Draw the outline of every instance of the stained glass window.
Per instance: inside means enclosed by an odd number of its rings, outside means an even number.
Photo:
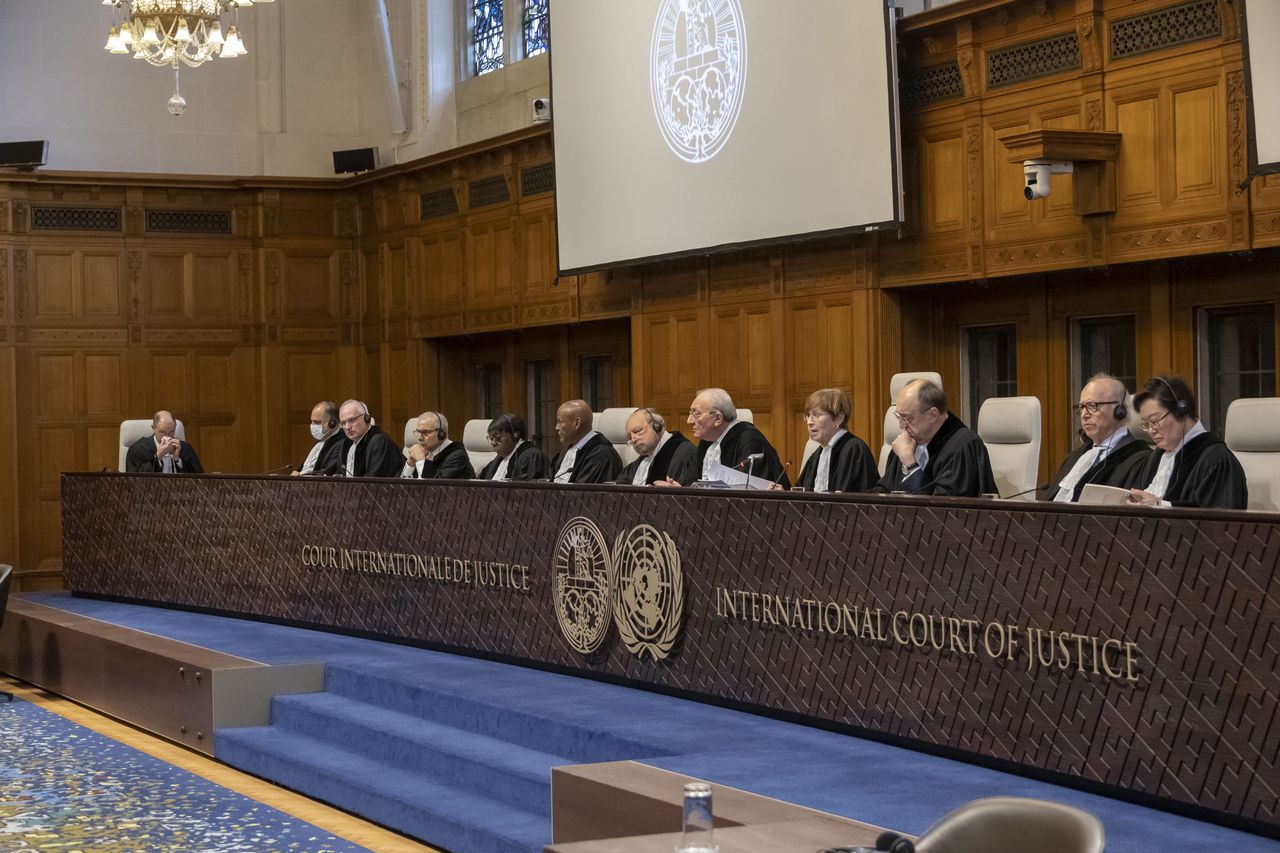
[[[546,52],[549,46],[549,38],[548,23],[549,19],[548,0],[524,0],[523,25],[524,47],[525,56],[529,57]]]
[[[477,76],[502,68],[504,63],[503,0],[470,0],[471,16],[470,26],[472,55],[472,73]]]

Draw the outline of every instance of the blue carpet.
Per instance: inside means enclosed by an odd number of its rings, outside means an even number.
[[[550,839],[547,796],[550,766],[626,758],[915,834],[957,805],[984,796],[1029,796],[1073,804],[1100,816],[1106,828],[1108,850],[1138,853],[1223,846],[1236,851],[1280,853],[1280,842],[1070,789],[862,739],[594,681],[393,644],[242,620],[77,598],[64,594],[29,594],[22,597],[119,624],[268,663],[326,661],[326,693],[276,699],[271,728],[218,731],[218,756],[231,763],[327,799],[454,850],[533,850]],[[332,747],[336,744],[360,744],[361,755]]]
[[[13,703],[0,703],[0,850],[133,851],[144,850],[227,851],[290,851],[342,853],[365,850],[283,813],[111,739],[18,698]]]

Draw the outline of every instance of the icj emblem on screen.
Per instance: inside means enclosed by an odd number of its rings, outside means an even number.
[[[640,525],[619,536],[611,553],[598,526],[587,518],[577,517],[568,522],[558,538],[553,561],[556,577],[553,587],[557,619],[567,640],[576,651],[588,655],[600,648],[611,624],[616,622],[621,638],[631,654],[656,661],[668,657],[678,638],[683,616],[683,583],[679,553],[671,537],[648,525]]]
[[[730,137],[742,106],[747,70],[747,45],[744,18],[739,0],[662,0],[654,27],[650,59],[650,88],[657,123],[670,150],[689,163],[700,163],[715,156]]]

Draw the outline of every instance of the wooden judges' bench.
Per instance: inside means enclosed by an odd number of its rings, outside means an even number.
[[[1270,834],[1277,833],[1280,669],[1275,642],[1280,633],[1280,514],[1096,507],[973,500],[459,482],[77,474],[62,479],[64,570],[69,587],[80,593],[216,610],[388,637],[553,668],[813,720],[1181,809]]]

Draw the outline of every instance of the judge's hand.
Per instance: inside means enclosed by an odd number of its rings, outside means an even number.
[[[668,476],[668,477],[662,480],[657,480],[651,485],[659,487],[681,487],[681,484]]]
[[[1129,490],[1129,495],[1126,502],[1130,505],[1159,506],[1160,502],[1160,498],[1153,494],[1139,489],[1134,488]]]
[[[892,443],[891,448],[898,458],[904,468],[916,465],[915,453],[917,445],[910,435],[904,431],[899,433]]]
[[[166,456],[172,456],[177,458],[181,443],[176,437],[167,437],[161,441],[157,448],[157,458],[162,458]]]
[[[408,456],[409,463],[415,465],[419,462],[424,461],[428,455],[425,446],[416,444],[409,448]]]
[[[297,470],[295,470],[290,473],[290,476],[295,476],[293,477],[301,476],[301,472]]]
[[[769,490],[774,491],[789,491],[789,489],[784,488],[779,482],[770,483]]]

